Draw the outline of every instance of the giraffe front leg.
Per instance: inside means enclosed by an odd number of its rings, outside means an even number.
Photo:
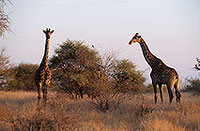
[[[43,92],[43,104],[46,105],[46,85],[44,85],[42,90]]]
[[[38,105],[40,103],[41,95],[41,90],[42,86],[41,88],[41,83],[37,85],[38,89]]]
[[[48,94],[48,90],[49,86],[47,85],[46,84],[45,93],[45,100],[44,98],[45,102],[45,106],[47,104]]]
[[[165,101],[164,100],[163,93],[163,89],[162,84],[159,84],[160,94],[161,102]]]
[[[154,83],[152,83],[154,91],[154,95],[155,103],[157,103],[157,97],[158,99],[157,92],[157,85]]]
[[[48,93],[49,83],[47,83],[44,87],[44,88],[43,92],[44,90],[43,95],[43,100],[45,106],[47,103]]]

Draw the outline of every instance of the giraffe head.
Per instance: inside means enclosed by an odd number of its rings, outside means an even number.
[[[136,33],[130,41],[129,44],[130,45],[137,42],[139,43],[141,39],[141,36],[139,36],[139,33]]]
[[[47,29],[42,31],[45,33],[47,39],[49,39],[51,35],[54,31],[54,30],[49,29],[51,28],[45,28]]]

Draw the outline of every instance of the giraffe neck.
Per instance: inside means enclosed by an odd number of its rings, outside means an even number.
[[[145,59],[152,69],[155,65],[153,64],[158,58],[151,53],[148,47],[143,39],[141,38],[140,42],[139,43],[142,49],[143,54]]]
[[[41,64],[41,65],[46,66],[48,66],[48,62],[49,50],[49,38],[47,38],[46,41],[44,54]]]

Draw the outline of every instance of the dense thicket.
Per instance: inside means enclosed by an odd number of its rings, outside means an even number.
[[[31,64],[26,64],[22,63],[17,66],[16,66],[12,69],[14,73],[13,74],[14,77],[13,77],[12,81],[9,82],[9,88],[8,86],[7,90],[20,90],[29,91],[33,91],[37,90],[37,89],[35,85],[35,71],[37,70],[38,66],[39,65]]]

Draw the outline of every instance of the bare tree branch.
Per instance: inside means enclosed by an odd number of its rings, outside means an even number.
[[[10,23],[10,19],[8,15],[8,13],[7,15],[4,11],[4,8],[7,3],[7,2],[11,4],[11,5],[13,4],[9,1],[11,0],[0,0],[0,37],[4,36],[5,32],[8,31],[6,32],[11,32]]]

